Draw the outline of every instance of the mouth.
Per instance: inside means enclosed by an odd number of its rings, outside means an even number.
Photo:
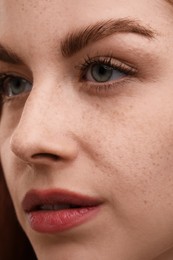
[[[54,233],[61,232],[66,230],[71,229],[84,223],[90,220],[95,216],[96,216],[100,208],[101,203],[100,199],[87,196],[64,190],[57,189],[55,190],[32,190],[27,193],[24,198],[22,202],[22,207],[27,217],[30,227],[34,230],[41,233]]]
[[[67,209],[71,210],[69,209],[79,208],[83,206],[74,205],[70,204],[42,204],[44,205],[39,205],[35,207],[36,208],[32,210],[35,211],[50,211],[48,210],[52,211],[63,210]]]

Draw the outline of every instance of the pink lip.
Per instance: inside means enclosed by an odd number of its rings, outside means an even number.
[[[38,232],[43,233],[55,233],[64,231],[80,225],[94,217],[98,212],[102,203],[100,199],[94,198],[87,196],[64,190],[58,189],[52,190],[30,190],[25,196],[22,202],[22,207],[27,216],[30,225],[32,229]]]

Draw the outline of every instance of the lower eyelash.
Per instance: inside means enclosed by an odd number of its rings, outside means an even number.
[[[105,97],[109,97],[117,95],[119,95],[122,93],[124,93],[124,88],[128,86],[128,84],[132,84],[132,77],[127,77],[127,78],[119,80],[120,81],[115,81],[111,83],[107,84],[103,83],[99,84],[93,83],[94,84],[85,82],[87,81],[83,81],[82,80],[80,89],[90,95],[94,96]]]
[[[84,90],[90,93],[95,94],[93,93],[97,94],[101,92],[103,92],[103,94],[107,93],[107,91],[109,91],[112,87],[112,85],[111,84],[107,85],[109,84],[99,84],[101,85],[93,84],[87,84],[83,82],[83,84],[85,84],[83,87],[86,89]]]

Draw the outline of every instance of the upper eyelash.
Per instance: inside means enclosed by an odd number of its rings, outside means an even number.
[[[3,73],[1,74],[0,75],[0,82],[4,80],[8,75],[9,74]]]
[[[118,70],[123,73],[126,73],[127,75],[131,75],[131,76],[136,74],[137,73],[137,69],[126,64],[122,62],[117,60],[111,56],[103,57],[99,57],[99,56],[91,58],[90,56],[87,56],[87,58],[85,58],[83,63],[79,66],[78,66],[80,69],[80,80],[85,80],[86,73],[90,66],[97,64],[101,64],[106,65],[113,68],[113,69]]]

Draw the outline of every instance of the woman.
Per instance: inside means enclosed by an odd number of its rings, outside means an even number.
[[[136,0],[81,1],[11,0],[0,0],[0,83],[2,102],[0,133],[1,160],[2,170],[15,211],[19,223],[30,242],[39,260],[52,259],[89,260],[173,260],[173,112],[173,89],[172,84],[173,72],[173,15],[172,4],[165,0],[140,1]],[[8,236],[12,241],[15,228],[15,217],[11,214],[13,222]],[[18,259],[25,259],[30,254],[26,251]],[[12,211],[12,205],[7,209]],[[20,237],[24,235],[17,232]],[[25,240],[24,245],[29,246]]]

